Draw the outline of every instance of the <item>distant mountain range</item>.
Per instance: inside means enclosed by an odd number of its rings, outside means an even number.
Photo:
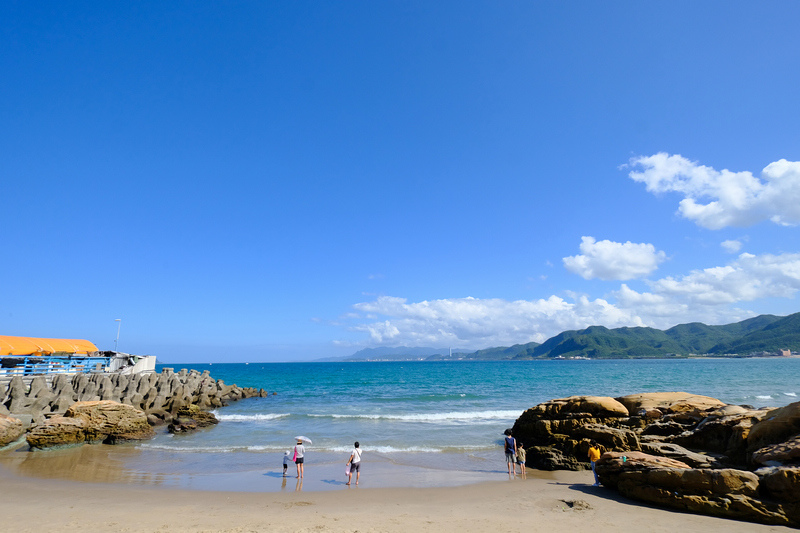
[[[586,329],[565,331],[540,344],[534,342],[506,347],[493,347],[472,352],[453,351],[451,356],[449,349],[416,347],[372,348],[361,350],[350,356],[325,359],[331,361],[392,361],[415,360],[437,361],[444,360],[519,360],[575,358],[651,358],[695,356],[740,357],[764,355],[779,355],[782,349],[800,353],[800,312],[784,317],[764,315],[727,325],[711,326],[696,322],[678,325],[666,330],[643,327],[628,327],[609,329],[602,326],[592,326]]]

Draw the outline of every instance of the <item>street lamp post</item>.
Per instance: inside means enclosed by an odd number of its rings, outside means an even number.
[[[116,319],[114,320],[118,322],[118,328],[117,335],[115,341],[115,350],[113,351],[117,352],[119,350],[117,349],[119,337],[121,325],[121,319]]]

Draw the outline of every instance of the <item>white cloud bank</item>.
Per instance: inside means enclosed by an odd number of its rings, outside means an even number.
[[[734,307],[740,303],[771,297],[792,297],[800,288],[800,253],[757,256],[745,253],[727,265],[693,271],[682,277],[668,277],[648,282],[649,292],[638,292],[623,284],[608,299],[590,299],[583,295],[571,295],[566,299],[556,296],[532,301],[516,300],[463,298],[416,302],[397,297],[385,296],[355,305],[350,330],[368,333],[370,345],[448,346],[474,349],[535,341],[540,342],[565,330],[601,325],[611,328],[625,326],[647,326],[666,328],[676,324],[697,321],[712,323],[734,322],[752,316],[750,312]]]
[[[603,280],[627,280],[645,277],[657,269],[659,264],[666,259],[666,254],[662,251],[657,251],[652,244],[627,242],[621,243],[604,240],[598,242],[592,237],[583,236],[580,247],[581,255],[570,256],[562,259],[566,269],[581,276],[587,280],[597,278]]]
[[[784,225],[800,225],[800,162],[791,162],[784,159],[771,163],[762,170],[761,177],[755,177],[750,171],[734,172],[724,169],[720,171],[691,161],[679,155],[659,153],[651,156],[632,158],[628,166],[635,169],[628,174],[635,181],[644,183],[648,191],[653,193],[676,192],[685,196],[680,202],[678,212],[684,217],[707,229],[719,229],[730,226],[745,227],[767,220]]]
[[[591,301],[584,296],[576,297],[570,302],[554,295],[547,299],[510,301],[499,299],[456,298],[410,303],[404,298],[382,296],[373,301],[356,304],[354,308],[366,319],[370,317],[385,317],[387,319],[354,325],[351,329],[368,333],[371,345],[387,345],[472,347],[476,348],[545,340],[555,332],[577,328],[598,321],[616,326],[639,324],[639,320],[601,299]]]

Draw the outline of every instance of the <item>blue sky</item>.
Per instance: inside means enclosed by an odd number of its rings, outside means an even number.
[[[363,347],[410,345],[472,349],[543,340],[561,331],[594,325],[667,327],[695,320],[718,325],[765,313],[784,315],[800,311],[800,128],[800,43],[798,2],[296,2],[67,2],[4,2],[0,7],[0,199],[0,243],[0,334],[89,339],[105,350],[113,347],[120,317],[119,349],[171,362],[299,360],[352,353]]]

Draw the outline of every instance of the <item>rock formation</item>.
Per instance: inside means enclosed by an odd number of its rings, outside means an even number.
[[[189,405],[178,410],[177,414],[169,425],[167,430],[171,433],[183,433],[214,425],[218,423],[217,418],[211,413],[202,410],[195,405]]]
[[[0,447],[5,446],[15,441],[26,432],[22,422],[19,419],[2,414],[0,414]]]
[[[227,385],[221,380],[214,380],[206,370],[202,373],[184,369],[177,373],[171,368],[164,368],[160,374],[155,373],[126,375],[118,374],[64,374],[53,376],[50,386],[43,376],[36,376],[27,387],[21,376],[15,376],[5,390],[0,389],[0,413],[17,417],[30,416],[34,424],[43,424],[47,418],[64,414],[75,402],[109,400],[132,406],[145,412],[151,424],[169,423],[181,407],[195,405],[204,410],[220,407],[228,402],[250,397],[267,397],[266,390]]]
[[[110,444],[132,440],[142,440],[152,437],[154,433],[144,412],[134,407],[109,400],[101,400],[74,403],[63,416],[50,417],[45,423],[33,427],[26,438],[30,448],[44,448],[56,446],[98,442]]]
[[[545,402],[525,411],[512,427],[513,435],[526,446],[528,466],[546,469],[588,469],[587,454],[590,441],[595,440],[607,450],[596,465],[601,484],[631,498],[676,509],[763,523],[800,526],[800,402],[777,409],[755,409],[748,406],[727,405],[713,398],[679,392],[638,394],[617,398],[589,396],[577,396]]]
[[[28,387],[20,376],[14,376],[4,391],[0,389],[0,447],[15,441],[30,427],[27,440],[31,448],[36,448],[98,442],[113,444],[120,441],[150,438],[153,434],[152,426],[165,424],[171,425],[177,418],[180,431],[201,427],[216,423],[214,415],[205,411],[225,405],[229,402],[251,397],[268,397],[265,389],[243,388],[213,379],[208,371],[201,373],[184,369],[176,374],[172,368],[164,368],[160,374],[93,374],[55,375],[49,385],[43,376],[34,377]]]

